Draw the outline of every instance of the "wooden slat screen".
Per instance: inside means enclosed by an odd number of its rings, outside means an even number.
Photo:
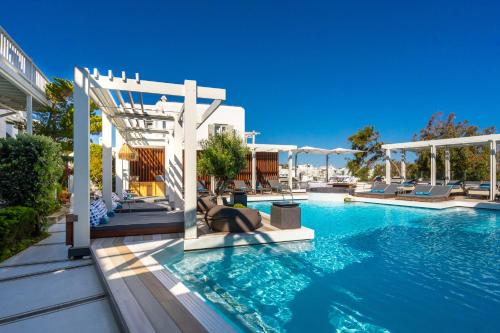
[[[279,160],[278,153],[274,152],[258,152],[256,156],[257,160],[257,179],[260,183],[265,184],[267,180],[272,179],[278,179],[279,175]],[[251,154],[247,154],[247,164],[245,169],[241,171],[239,175],[235,178],[238,180],[242,180],[246,181],[249,186],[251,183],[251,175],[252,159]],[[210,177],[203,177],[199,176],[197,179],[203,181],[209,188],[210,184]]]
[[[163,176],[165,172],[165,152],[164,148],[135,148],[138,153],[139,157],[138,161],[130,162],[130,175],[132,181],[149,182],[155,181],[155,176],[159,175]]]

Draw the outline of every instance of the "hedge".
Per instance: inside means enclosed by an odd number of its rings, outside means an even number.
[[[57,207],[58,203],[55,194],[56,188],[63,171],[63,164],[60,145],[49,138],[44,136],[22,134],[14,138],[8,138],[0,139],[0,198],[6,201],[7,206],[25,206],[34,208],[41,215],[48,215]]]
[[[26,247],[26,242],[30,242],[43,234],[43,224],[39,218],[35,209],[21,206],[14,206],[0,209],[0,261],[16,253]]]

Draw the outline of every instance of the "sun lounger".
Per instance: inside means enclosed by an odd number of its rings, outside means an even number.
[[[267,192],[268,193],[272,193],[272,188],[269,186],[264,186],[259,182],[257,182],[256,185],[256,192],[260,192],[262,194]]]
[[[481,183],[480,185],[475,187],[471,187],[467,189],[467,196],[471,198],[474,197],[489,197],[491,188],[490,187],[490,183]]]
[[[411,193],[399,195],[396,199],[403,200],[417,201],[428,202],[434,202],[445,201],[455,199],[452,197],[450,197],[451,191],[452,188],[448,186],[438,185],[433,186],[429,185],[417,185]]]
[[[200,193],[209,193],[208,189],[205,186],[202,182],[198,181],[197,182],[197,192]]]
[[[364,192],[359,192],[354,194],[354,196],[358,197],[377,198],[392,198],[396,197],[398,188],[402,185],[398,184],[391,184],[389,185],[382,183],[378,184],[375,184],[370,191]]]
[[[270,186],[272,191],[281,192],[284,190],[283,185],[278,181],[280,180],[273,179],[269,179],[268,182]]]
[[[253,190],[249,187],[247,185],[245,182],[246,181],[238,180],[234,180],[233,182],[234,186],[234,190],[237,191],[243,191],[248,193],[249,192],[253,192]]]
[[[463,194],[465,193],[462,181],[452,180],[448,182],[447,186],[451,187],[451,194]]]

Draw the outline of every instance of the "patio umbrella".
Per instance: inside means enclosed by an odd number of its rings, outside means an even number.
[[[339,155],[347,154],[351,154],[363,152],[365,152],[361,150],[351,149],[342,148],[338,147],[339,148],[336,148],[329,150],[330,154]],[[328,180],[328,155],[327,158],[327,162],[326,160],[327,166],[327,182]]]
[[[340,155],[343,154],[351,154],[363,152],[365,151],[353,149],[339,148],[335,148],[330,150],[330,154]]]

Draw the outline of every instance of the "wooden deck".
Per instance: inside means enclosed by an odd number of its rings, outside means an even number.
[[[120,319],[129,332],[233,332],[233,328],[198,296],[190,291],[174,276],[159,263],[153,255],[168,248],[172,256],[182,253],[183,249],[181,234],[172,234],[170,235],[138,236],[121,238],[113,238],[94,240],[91,246],[92,252],[107,287]]]

